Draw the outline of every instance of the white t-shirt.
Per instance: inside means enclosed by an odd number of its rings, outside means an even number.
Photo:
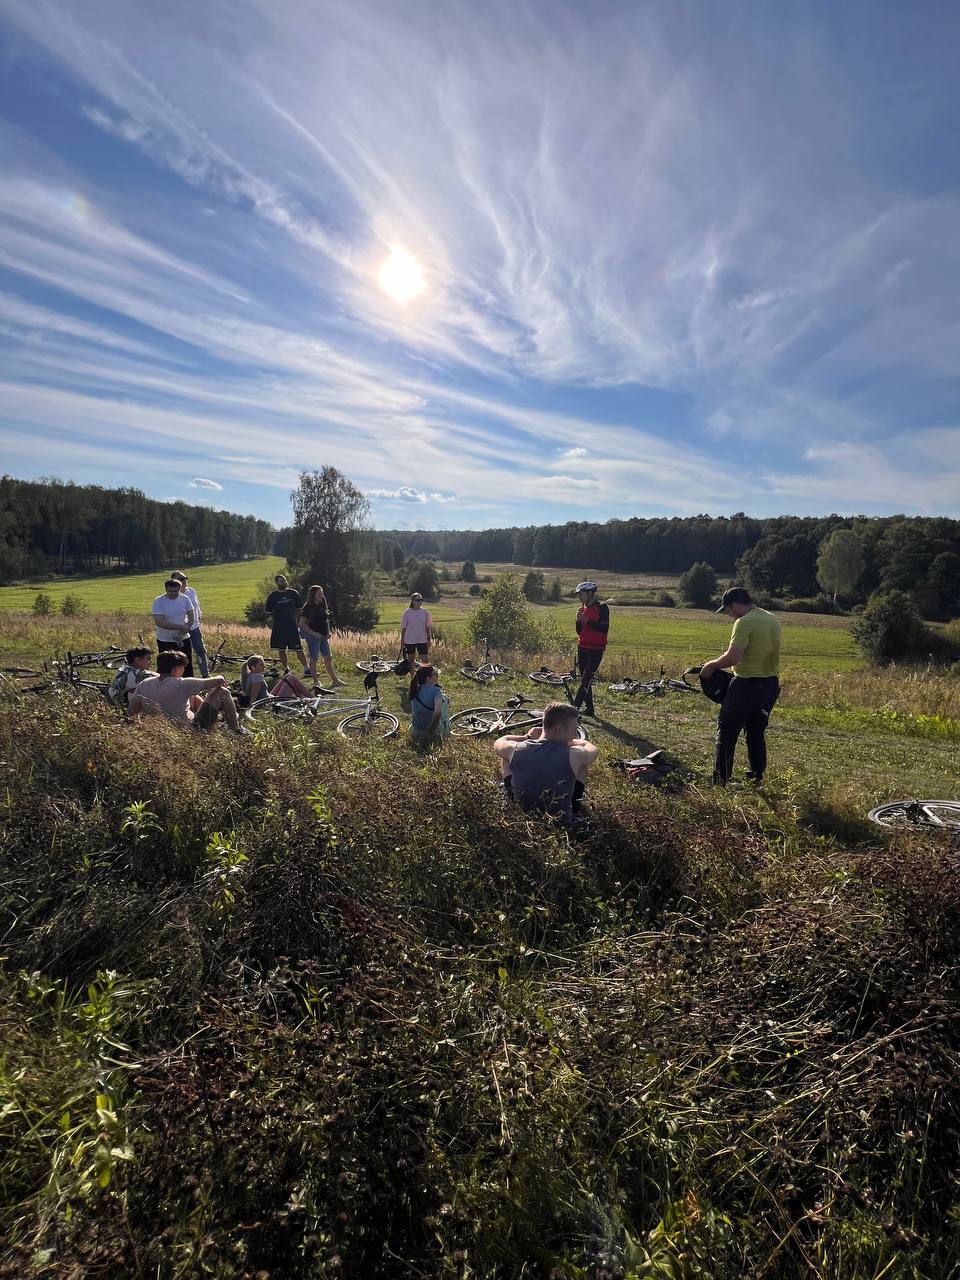
[[[184,594],[186,595],[193,607],[195,616],[194,621],[194,629],[199,628],[202,614],[195,589],[187,585]]]
[[[432,625],[432,619],[428,610],[421,607],[419,609],[409,608],[405,609],[401,618],[401,629],[404,644],[422,644],[427,643],[428,637],[427,628]]]
[[[165,594],[156,598],[151,607],[151,613],[160,615],[167,626],[156,624],[156,637],[158,641],[168,642],[181,641],[186,633],[172,628],[188,625],[188,614],[192,609],[192,604],[186,596],[180,595],[174,600]]]

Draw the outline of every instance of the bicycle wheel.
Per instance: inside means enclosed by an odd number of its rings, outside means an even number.
[[[385,674],[393,670],[395,664],[383,659],[378,656],[374,656],[369,659],[356,661],[355,665],[358,670],[368,673]]]
[[[682,680],[676,679],[668,679],[666,682],[666,687],[672,691],[685,692],[700,692],[695,687]]]
[[[245,712],[245,718],[253,722],[278,721],[282,722],[307,721],[313,716],[314,699],[283,699],[270,696],[256,700]]]
[[[503,712],[491,707],[479,707],[465,710],[456,713],[450,717],[450,728],[451,736],[480,736],[491,733],[498,729],[503,723]]]
[[[572,674],[562,674],[546,671],[541,669],[540,671],[527,673],[528,678],[535,683],[558,687],[564,686],[573,682],[575,678]]]
[[[920,801],[910,799],[885,803],[869,811],[868,818],[886,828],[960,831],[960,802],[937,800]]]
[[[359,712],[347,717],[338,724],[337,731],[343,737],[373,737],[383,739],[392,737],[399,730],[399,719],[391,713],[379,710],[374,710],[368,713]]]
[[[36,670],[16,667],[11,667],[7,668],[0,668],[0,674],[11,677],[22,678],[36,678],[40,677],[42,673]]]

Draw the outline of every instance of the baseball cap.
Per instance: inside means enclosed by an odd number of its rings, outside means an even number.
[[[730,588],[723,593],[720,607],[715,611],[722,614],[731,604],[738,603],[749,604],[753,602],[747,589],[741,586],[736,586]]]

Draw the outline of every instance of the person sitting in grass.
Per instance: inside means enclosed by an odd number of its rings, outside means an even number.
[[[410,683],[409,693],[411,713],[410,740],[417,745],[427,745],[444,741],[449,734],[449,702],[440,685],[440,670],[429,664],[418,667]]]
[[[289,671],[285,671],[278,681],[270,688],[267,683],[265,658],[261,655],[252,653],[243,663],[240,676],[241,688],[241,695],[247,705],[251,705],[256,701],[268,697],[291,698],[307,698],[311,695],[306,685]]]
[[[525,734],[502,735],[494,744],[494,750],[499,758],[504,787],[508,794],[527,811],[545,814],[567,824],[571,824],[579,813],[588,772],[598,757],[598,748],[579,735],[578,708],[568,703],[555,701],[548,704],[543,713],[542,727],[534,727]]]
[[[150,667],[153,655],[151,649],[144,647],[134,647],[126,650],[125,661],[111,681],[108,691],[108,696],[112,704],[126,709],[130,695],[143,680],[157,674]]]
[[[157,656],[157,675],[142,681],[130,697],[128,706],[131,717],[137,719],[143,714],[162,714],[177,724],[200,730],[210,730],[221,716],[234,732],[245,735],[248,731],[240,726],[236,706],[227,688],[225,677],[217,675],[207,678],[183,678],[187,663],[186,653],[168,649]]]

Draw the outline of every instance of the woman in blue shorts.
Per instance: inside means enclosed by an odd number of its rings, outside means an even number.
[[[307,646],[309,653],[309,670],[315,684],[317,680],[317,659],[322,658],[329,681],[329,687],[336,688],[343,687],[346,683],[337,677],[333,666],[330,646],[331,616],[322,586],[313,585],[309,588],[306,600],[299,617],[300,633]]]

